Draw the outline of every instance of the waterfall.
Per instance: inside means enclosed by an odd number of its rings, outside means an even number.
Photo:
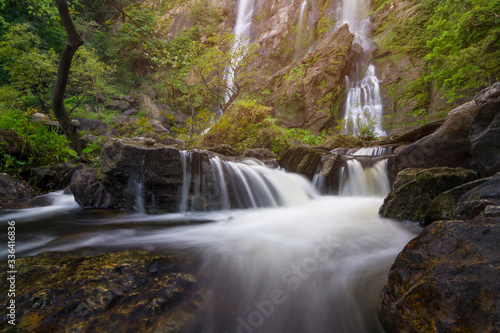
[[[235,38],[243,38],[242,43],[244,44],[248,44],[250,39],[250,34],[252,21],[252,17],[254,8],[254,0],[239,0],[236,22],[232,32],[238,37]],[[226,81],[228,82],[229,86],[224,95],[224,103],[227,103],[230,99],[230,95],[229,91],[234,87],[234,83],[235,77],[233,72],[228,69],[227,72]],[[233,50],[229,53],[234,55],[234,48],[238,47],[239,43],[236,40],[233,46]],[[231,59],[232,63],[234,61],[236,64],[242,59]],[[222,114],[222,110],[218,111],[220,117]],[[233,63],[233,69],[235,66]]]
[[[278,207],[300,205],[308,202],[310,198],[319,196],[314,188],[303,176],[269,168],[262,162],[250,159],[239,162],[223,161],[217,156],[209,158],[208,161],[200,159],[195,161],[192,152],[182,151],[181,156],[183,171],[183,182],[179,192],[180,199],[178,211],[182,213],[188,212],[226,210],[232,208],[244,209],[249,208]]]
[[[295,52],[294,58],[297,58],[301,48],[301,44],[303,31],[304,21],[304,15],[308,4],[308,0],[304,0],[301,5],[300,7],[298,21],[297,31],[296,35]]]
[[[384,159],[377,162],[372,166],[364,168],[360,161],[354,159],[346,161],[347,166],[341,169],[340,183],[341,181],[340,195],[345,196],[368,196],[385,197],[390,191],[389,179],[387,172],[387,159]]]
[[[375,72],[375,66],[370,63],[363,77],[361,75],[360,68],[364,68],[365,64],[363,59],[356,61],[353,77],[346,77],[346,86],[349,90],[346,98],[344,120],[345,122],[344,133],[356,136],[363,136],[368,134],[372,134],[378,137],[386,135],[382,127],[382,114],[383,108],[382,101],[378,79]],[[369,4],[366,0],[344,0],[342,4],[340,16],[339,25],[348,24],[351,32],[355,35],[354,42],[360,44],[365,53],[369,50],[372,40],[369,36],[371,29],[371,22],[368,14]]]

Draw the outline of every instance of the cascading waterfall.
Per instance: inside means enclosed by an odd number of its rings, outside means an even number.
[[[382,114],[383,108],[382,101],[378,79],[375,72],[375,66],[371,63],[362,77],[360,69],[365,67],[364,60],[358,60],[355,65],[355,72],[352,77],[346,77],[346,86],[349,88],[345,105],[345,111],[344,120],[345,122],[344,133],[357,136],[366,135],[368,131],[378,137],[386,135],[382,127]],[[344,0],[342,4],[340,16],[339,25],[348,24],[351,32],[355,35],[354,42],[360,44],[364,52],[368,51],[372,42],[369,36],[371,29],[370,18],[368,14],[368,9],[369,3],[365,0]]]
[[[268,168],[264,163],[251,159],[240,162],[223,161],[217,156],[211,157],[208,161],[202,160],[195,163],[192,157],[194,153],[182,151],[181,156],[183,168],[183,182],[179,193],[180,197],[179,212],[207,211],[205,202],[210,202],[210,211],[219,210],[226,210],[232,208],[238,208],[242,209],[250,208],[275,207],[301,205],[318,195],[313,186],[302,176]],[[199,198],[204,198],[202,202]]]
[[[418,231],[414,226],[381,218],[377,214],[383,198],[340,197],[334,196],[318,197],[311,184],[304,177],[269,168],[254,160],[243,162],[225,161],[217,156],[197,155],[193,152],[183,151],[181,155],[184,182],[181,188],[180,213],[160,215],[132,214],[102,214],[97,210],[81,211],[71,198],[60,193],[53,195],[56,206],[9,212],[1,217],[3,221],[16,220],[17,234],[16,255],[23,256],[49,251],[110,251],[118,251],[140,248],[155,252],[178,250],[199,258],[198,286],[202,296],[196,320],[185,332],[200,333],[224,332],[251,333],[330,332],[381,333],[376,314],[377,300],[387,279],[387,273],[395,258],[404,246]],[[209,189],[211,181],[219,184],[220,192],[204,195],[217,203],[216,211],[193,212],[201,203],[196,197]],[[240,205],[259,209],[232,210],[232,196]],[[6,248],[1,250],[0,255],[6,255]],[[372,169],[379,169],[379,161]]]

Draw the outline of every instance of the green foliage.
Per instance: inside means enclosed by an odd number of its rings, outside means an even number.
[[[214,36],[210,41],[215,46],[206,49],[202,56],[197,59],[194,67],[195,71],[201,79],[206,88],[219,103],[223,112],[231,105],[242,92],[256,82],[261,72],[253,66],[257,59],[258,55],[257,50],[258,46],[254,43],[247,43],[244,37],[226,33],[226,34]]]
[[[394,37],[390,48],[395,51],[403,49],[413,57],[424,58],[426,64],[423,75],[426,82],[434,81],[439,89],[452,101],[457,98],[466,96],[492,84],[500,79],[500,0],[466,0],[462,1],[450,0],[410,0],[416,8],[410,19],[405,20],[394,29]]]
[[[40,38],[30,30],[27,24],[19,24],[15,25],[11,25],[4,36],[4,40],[0,42],[0,58],[2,59],[4,70],[8,73],[10,82],[13,88],[36,97],[40,105],[44,106],[50,98],[51,89],[55,80],[57,69],[57,57],[52,50],[45,51],[40,48],[41,44]]]
[[[69,142],[63,135],[59,135],[48,127],[40,123],[31,122],[31,116],[36,110],[30,109],[26,112],[13,109],[0,111],[0,128],[7,128],[12,130],[21,138],[22,156],[13,156],[6,154],[0,157],[0,172],[4,172],[14,176],[18,175],[25,170],[40,166],[44,166],[62,162],[66,164],[70,159],[78,157],[75,151],[69,148]]]

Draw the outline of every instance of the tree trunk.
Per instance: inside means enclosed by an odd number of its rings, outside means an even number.
[[[82,143],[76,126],[72,123],[64,105],[64,97],[68,81],[72,58],[79,47],[84,44],[83,40],[78,33],[75,27],[70,14],[66,0],[54,0],[65,29],[67,33],[67,42],[61,55],[56,79],[52,95],[52,107],[54,114],[57,119],[67,138],[71,143],[73,149],[77,152],[79,156],[82,156]]]

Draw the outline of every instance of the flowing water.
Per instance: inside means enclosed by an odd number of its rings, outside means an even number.
[[[344,133],[359,136],[366,135],[368,131],[378,137],[386,135],[382,125],[382,114],[383,108],[382,101],[378,79],[375,72],[375,65],[369,64],[363,76],[362,70],[366,67],[362,56],[355,64],[355,69],[351,75],[346,78],[346,87],[349,88],[345,105],[344,126]],[[365,0],[344,0],[340,9],[340,13],[339,26],[347,23],[351,32],[355,35],[354,42],[360,44],[364,53],[368,52],[372,43],[370,35],[371,31],[371,23],[369,13],[369,2]]]
[[[303,34],[304,24],[304,17],[308,3],[308,0],[304,0],[301,5],[299,11],[298,23],[297,28],[295,47],[295,51],[294,58],[298,58],[299,53],[301,50],[301,46]]]
[[[228,210],[228,202],[223,203],[220,210],[205,212],[187,211],[188,201],[181,203],[180,213],[159,215],[80,209],[71,196],[55,193],[48,195],[52,206],[16,211],[4,211],[0,217],[3,231],[8,220],[16,220],[16,251],[19,256],[29,256],[48,251],[93,250],[99,252],[141,248],[151,251],[183,250],[201,257],[199,282],[211,290],[203,301],[199,324],[187,332],[265,332],[269,333],[312,332],[381,332],[376,316],[377,300],[386,281],[389,268],[406,243],[416,235],[419,229],[413,225],[380,218],[378,212],[383,197],[365,197],[319,196],[303,177],[268,168],[258,163],[225,162],[213,157],[209,163],[212,172],[229,193],[231,184],[237,184],[254,197],[256,207],[260,207],[257,201],[267,202],[267,208],[256,208]],[[189,167],[189,153],[185,152],[185,182],[194,180]],[[191,187],[179,189],[188,197]],[[5,246],[1,246],[2,259],[6,257]]]

